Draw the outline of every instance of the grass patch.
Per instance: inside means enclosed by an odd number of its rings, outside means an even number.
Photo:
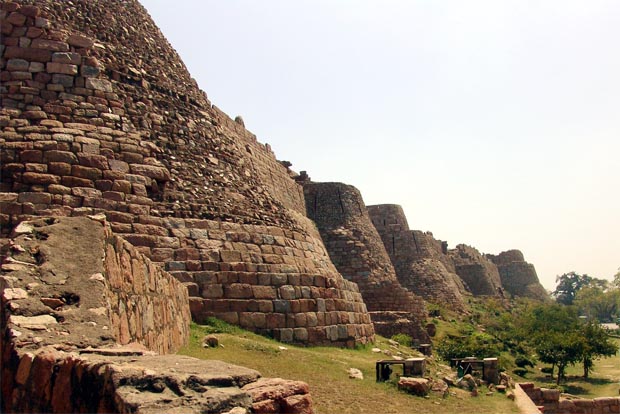
[[[375,344],[354,349],[345,349],[329,347],[301,347],[285,344],[251,333],[214,319],[209,326],[192,325],[189,345],[179,353],[202,359],[216,359],[258,370],[264,376],[299,380],[309,383],[316,414],[340,413],[345,414],[392,414],[421,413],[441,414],[449,412],[490,414],[495,413],[518,413],[516,406],[502,394],[496,393],[488,397],[482,389],[479,397],[473,398],[468,393],[458,389],[450,389],[454,394],[446,398],[433,394],[427,398],[415,397],[397,390],[393,383],[375,383],[375,361],[389,357],[372,351],[373,347],[402,353],[403,357],[420,355],[409,348],[391,345],[386,338],[378,337]],[[217,348],[202,348],[202,338],[209,333],[216,333],[221,346]],[[448,373],[448,368],[431,359],[428,364],[432,375],[439,377]],[[363,380],[348,379],[348,368],[359,368],[365,376]]]

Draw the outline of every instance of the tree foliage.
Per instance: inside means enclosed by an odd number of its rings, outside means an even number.
[[[573,271],[556,277],[557,286],[551,296],[555,297],[557,302],[566,305],[572,305],[578,291],[592,283],[593,278],[585,274],[581,275]]]
[[[578,309],[581,315],[587,316],[588,320],[602,322],[611,322],[615,320],[620,309],[620,289],[615,288],[604,290],[599,287],[585,287],[578,292],[574,300],[574,304]]]
[[[588,376],[595,360],[601,357],[615,355],[617,347],[598,323],[592,322],[584,323],[579,318],[575,307],[566,306],[558,304],[542,304],[535,307],[520,317],[517,323],[528,337],[528,341],[534,349],[541,361],[558,367],[557,384],[564,378],[566,367],[581,362],[584,367],[584,378]]]

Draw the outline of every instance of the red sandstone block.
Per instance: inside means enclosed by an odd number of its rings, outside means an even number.
[[[46,174],[31,172],[26,172],[22,174],[22,179],[24,183],[31,184],[45,185],[52,184],[59,184],[61,180],[60,177],[52,174]]]
[[[109,168],[108,160],[105,156],[92,154],[86,154],[80,153],[78,156],[79,162],[82,166],[94,168],[101,170],[105,170]]]
[[[95,188],[103,192],[106,192],[111,190],[113,186],[113,181],[111,180],[102,179],[100,180],[95,180]]]
[[[258,278],[256,273],[252,272],[240,272],[238,276],[239,281],[240,283],[244,283],[252,285],[257,285],[258,283]]]
[[[220,252],[221,260],[224,262],[237,262],[241,260],[241,253],[236,251],[230,251],[224,250]]]
[[[63,176],[62,179],[62,184],[65,186],[70,187],[93,188],[94,188],[94,184],[91,180],[70,176]]]
[[[68,206],[74,208],[82,207],[82,199],[83,198],[70,195],[62,195],[62,203],[63,205]]]
[[[102,194],[101,191],[88,187],[76,187],[72,188],[72,194],[76,196],[85,197],[96,198],[100,198]]]
[[[74,153],[67,151],[57,151],[51,150],[53,151],[47,151],[44,155],[44,159],[48,162],[62,162],[72,164],[78,163],[78,158]]]
[[[26,151],[22,151],[19,155],[21,161],[25,163],[30,162],[35,163],[39,163],[43,162],[43,152],[39,150],[24,150]]]
[[[127,194],[131,193],[131,184],[129,181],[123,180],[114,180],[113,186],[112,187],[112,191],[122,192]]]
[[[9,23],[14,26],[22,26],[25,24],[27,17],[21,13],[17,12],[11,12],[6,19],[6,22]]]
[[[128,203],[144,205],[150,206],[153,205],[153,200],[147,197],[138,196],[130,194],[126,194],[126,200]]]
[[[48,169],[47,164],[33,163],[26,163],[25,165],[24,163],[25,170],[26,172],[47,173]]]
[[[157,236],[147,235],[128,234],[123,236],[128,242],[135,246],[157,247]]]
[[[4,214],[14,215],[17,214],[22,214],[23,212],[22,205],[21,203],[11,202],[6,202],[2,201],[1,203],[0,201],[0,211]]]
[[[48,186],[48,192],[52,194],[57,194],[62,195],[67,194],[71,194],[71,188],[63,186],[61,185],[53,184]]]
[[[102,178],[102,171],[96,168],[86,167],[79,165],[72,165],[71,175],[80,178],[82,178],[94,181]]]
[[[286,318],[285,314],[279,313],[270,313],[266,314],[266,327],[269,329],[286,328]]]
[[[253,298],[253,293],[252,286],[245,284],[234,283],[228,286],[224,286],[224,290],[225,296],[229,298],[242,299]]]
[[[52,62],[57,63],[70,64],[75,65],[79,65],[81,62],[81,55],[77,53],[71,52],[56,52],[52,54]]]
[[[46,193],[26,192],[22,192],[24,193],[19,193],[18,200],[19,203],[46,204],[51,204],[51,195]]]
[[[31,47],[34,48],[42,49],[55,52],[69,52],[69,46],[66,42],[44,39],[36,39],[31,42]]]
[[[251,287],[252,291],[252,297],[259,299],[277,299],[277,295],[276,288],[272,286],[264,286],[256,285]]]

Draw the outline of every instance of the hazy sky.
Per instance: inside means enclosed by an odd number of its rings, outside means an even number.
[[[412,229],[432,231],[436,238],[448,241],[451,247],[464,242],[490,254],[518,247],[536,267],[543,286],[553,290],[556,275],[572,271],[610,279],[620,266],[620,1],[599,1],[512,1],[260,0],[141,0],[212,102],[231,116],[242,115],[246,126],[262,142],[270,143],[279,159],[292,161],[294,171],[307,170],[313,181],[339,181],[358,187],[367,205],[385,203],[402,204]]]

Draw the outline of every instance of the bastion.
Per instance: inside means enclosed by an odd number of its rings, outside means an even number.
[[[268,145],[262,145],[244,126],[240,118],[234,121],[212,104],[137,0],[74,0],[70,2],[45,0],[24,0],[18,3],[2,2],[2,98],[0,114],[1,197],[0,225],[5,236],[18,222],[41,216],[70,217],[104,214],[112,230],[183,283],[189,292],[192,318],[199,323],[213,316],[286,342],[351,346],[373,340],[374,328],[357,286],[340,275],[330,260],[315,224],[306,217],[303,189],[278,161]]]
[[[172,354],[188,342],[190,318],[188,291],[182,284],[139,252],[130,244],[112,232],[103,215],[88,217],[49,217],[23,222],[15,228],[11,239],[3,241],[0,283],[0,310],[1,404],[2,412],[101,413],[217,413],[282,412],[310,414],[312,407],[307,385],[300,382],[261,378],[257,371],[217,361],[200,360]],[[270,389],[271,397],[261,390]]]
[[[461,280],[455,273],[454,265],[447,255],[447,244],[435,239],[431,234],[409,229],[408,223],[401,206],[390,204],[368,206],[368,213],[383,242],[386,250],[393,264],[398,279],[403,286],[421,296],[426,300],[435,303],[447,304],[455,309],[465,310],[463,298],[466,289]]]
[[[397,333],[405,333],[422,342],[427,343],[429,338],[422,326],[426,320],[427,314],[423,299],[403,287],[398,280],[391,261],[380,237],[372,223],[361,195],[355,187],[339,183],[304,183],[304,191],[308,215],[317,225],[330,257],[339,272],[347,279],[356,283],[369,310],[377,333],[389,337]]]

